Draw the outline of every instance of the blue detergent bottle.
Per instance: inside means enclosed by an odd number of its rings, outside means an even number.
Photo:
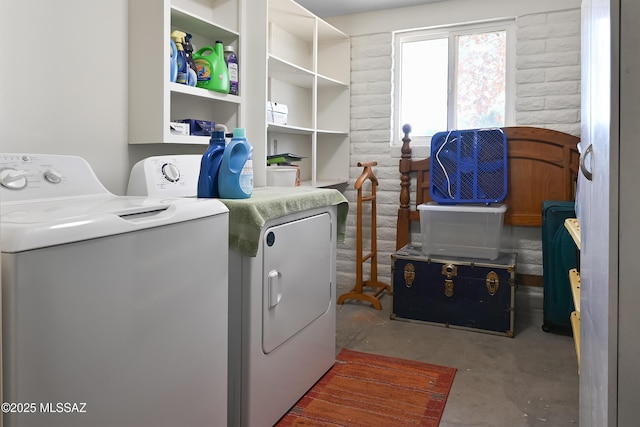
[[[220,198],[235,199],[251,198],[253,187],[252,147],[246,138],[246,132],[244,128],[235,128],[233,132],[233,137],[225,149],[223,155],[219,173],[218,186],[219,194]]]
[[[211,137],[209,146],[202,157],[197,189],[197,198],[215,198],[219,197],[218,186],[218,181],[219,171],[225,148],[225,136],[223,131],[214,131]]]
[[[177,65],[177,76],[175,81],[176,83],[187,84],[188,80],[188,65],[186,61],[185,53],[183,48],[184,38],[186,33],[176,30],[171,33],[171,38],[174,42],[177,48],[177,57],[176,61]]]
[[[177,78],[178,68],[177,60],[178,54],[177,47],[173,39],[170,39],[170,82],[176,82]]]

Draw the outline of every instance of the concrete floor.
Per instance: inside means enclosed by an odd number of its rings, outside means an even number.
[[[573,337],[542,332],[542,288],[521,287],[516,290],[515,338],[390,319],[392,296],[386,295],[381,298],[382,310],[376,310],[367,303],[351,300],[337,306],[337,352],[343,348],[458,368],[441,422],[440,427],[482,426],[494,427],[545,426],[578,426],[578,384],[577,363]],[[338,287],[338,297],[351,289]]]

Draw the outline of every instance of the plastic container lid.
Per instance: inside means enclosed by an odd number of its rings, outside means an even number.
[[[488,205],[470,204],[448,205],[450,204],[443,205],[432,202],[424,203],[417,206],[417,210],[446,211],[451,211],[475,213],[504,213],[507,209],[507,205],[502,204],[498,205]]]

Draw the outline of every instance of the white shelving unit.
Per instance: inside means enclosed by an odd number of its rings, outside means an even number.
[[[220,40],[226,45],[232,45],[241,59],[243,52],[243,41],[241,37],[242,17],[245,0],[129,0],[129,144],[171,143],[176,144],[208,144],[210,137],[173,135],[170,131],[169,122],[184,119],[207,120],[226,125],[230,129],[243,126],[243,95],[242,82],[245,70],[240,66],[240,96],[230,95],[170,82],[169,74],[170,44],[170,33],[176,29],[192,34],[192,42],[195,51],[206,46],[214,46],[216,40]]]
[[[267,100],[288,105],[288,120],[286,125],[267,124],[267,141],[266,154],[290,152],[307,157],[300,163],[303,185],[321,187],[338,185],[348,182],[349,172],[350,86],[350,42],[349,37],[291,0],[268,0],[267,47]]]
[[[350,42],[349,37],[291,0],[162,0],[129,0],[129,144],[156,144],[163,143],[191,145],[208,144],[209,137],[172,135],[169,123],[180,119],[208,120],[223,124],[230,130],[236,127],[246,127],[248,139],[253,146],[255,186],[266,185],[266,156],[278,152],[292,152],[306,157],[300,164],[303,184],[319,187],[340,185],[349,181],[350,80]],[[230,95],[174,83],[169,81],[170,34],[175,28],[190,33],[195,50],[205,46],[213,46],[217,39],[234,47],[240,59],[240,96]],[[266,101],[275,101],[289,106],[288,121],[285,126],[266,123]]]

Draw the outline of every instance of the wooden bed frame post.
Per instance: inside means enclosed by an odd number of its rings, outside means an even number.
[[[402,139],[403,143],[401,150],[401,159],[399,163],[399,171],[401,175],[400,203],[398,213],[397,221],[396,250],[400,249],[409,243],[410,223],[410,177],[412,150],[410,146],[411,139],[408,137],[411,130],[410,125],[405,124],[403,127],[404,138]]]
[[[376,309],[381,310],[381,304],[378,298],[382,292],[387,291],[388,295],[392,293],[390,284],[378,281],[377,276],[377,245],[376,222],[376,189],[378,182],[371,168],[377,165],[377,162],[363,163],[358,162],[358,167],[364,167],[363,172],[356,182],[353,188],[357,189],[357,214],[356,249],[356,286],[349,292],[340,296],[337,301],[337,304],[343,304],[346,299],[356,299],[371,302]],[[363,254],[362,209],[363,202],[371,202],[371,250],[367,255]],[[369,260],[371,261],[370,275],[371,279],[367,281],[363,281],[363,263]],[[362,186],[366,180],[371,180],[371,194],[368,196],[363,196],[362,191]],[[372,294],[368,294],[364,293],[364,287],[372,287],[378,289]]]

